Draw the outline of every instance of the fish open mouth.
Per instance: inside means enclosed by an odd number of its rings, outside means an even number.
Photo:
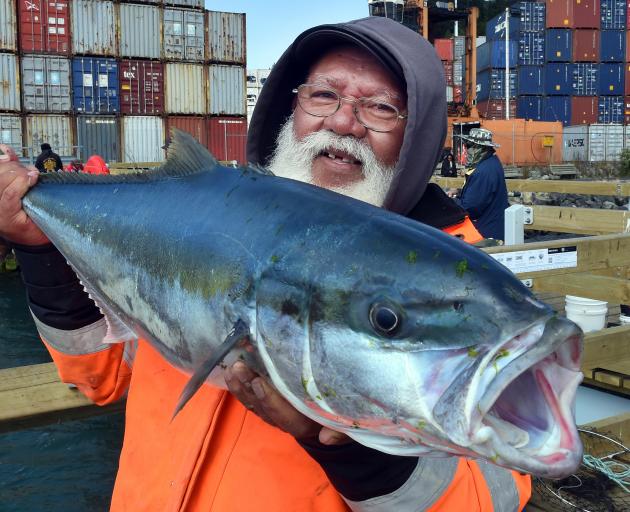
[[[475,451],[500,464],[538,475],[553,478],[565,477],[575,471],[581,462],[582,448],[575,424],[573,410],[576,391],[583,377],[580,368],[582,333],[571,321],[555,316],[545,324],[543,334],[539,336],[542,326],[538,326],[538,335],[533,328],[510,340],[495,352],[481,375],[482,384],[479,389],[486,389],[471,416],[471,436]],[[487,387],[483,385],[483,380],[490,380]],[[512,350],[516,355],[510,357]]]

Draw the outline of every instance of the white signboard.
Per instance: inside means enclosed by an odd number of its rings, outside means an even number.
[[[489,255],[515,273],[519,273],[532,272],[555,269],[577,267],[577,246],[566,246],[568,247],[548,248],[492,254]]]

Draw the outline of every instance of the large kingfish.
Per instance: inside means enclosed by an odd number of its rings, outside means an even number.
[[[277,389],[303,414],[380,451],[403,455],[443,455],[447,453],[484,458],[500,465],[541,476],[561,477],[574,471],[581,461],[581,447],[573,416],[575,391],[582,378],[580,367],[582,334],[579,328],[536,299],[510,271],[476,248],[438,230],[384,210],[320,188],[274,176],[252,167],[223,168],[190,136],[177,131],[166,163],[157,171],[118,176],[95,176],[65,173],[43,175],[22,202],[29,215],[63,253],[108,320],[108,342],[145,338],[174,366],[202,381],[222,385],[222,364],[209,371],[222,358],[226,365],[241,357],[254,370],[270,378]],[[239,337],[235,331],[248,335],[252,348],[235,345],[224,358],[220,352]]]

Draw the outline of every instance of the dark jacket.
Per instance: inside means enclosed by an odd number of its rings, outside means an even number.
[[[441,169],[441,176],[446,177],[457,177],[457,168],[454,160],[448,160],[448,157],[445,157],[442,162]]]
[[[50,172],[62,170],[63,166],[62,162],[59,156],[51,150],[45,150],[41,152],[36,161],[35,166],[40,172]]]
[[[467,176],[466,182],[460,195],[460,204],[469,214],[471,219],[481,234],[486,238],[504,239],[504,211],[509,206],[505,181],[504,170],[498,157],[494,153],[481,161]]]

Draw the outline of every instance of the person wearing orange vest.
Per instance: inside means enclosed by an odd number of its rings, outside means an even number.
[[[363,446],[300,415],[268,382],[238,362],[225,371],[228,391],[205,385],[173,420],[172,413],[188,377],[172,367],[144,340],[122,344],[104,344],[105,320],[86,295],[66,261],[21,210],[20,199],[38,177],[12,160],[0,164],[0,234],[13,241],[22,267],[30,305],[38,329],[65,382],[72,383],[99,405],[127,397],[125,436],[111,506],[111,511],[192,511],[237,512],[255,510],[274,512],[488,511],[521,511],[530,495],[530,477],[491,464],[459,457],[429,458],[391,456]],[[456,234],[470,242],[480,238],[461,210],[436,186],[427,185],[446,137],[445,85],[440,62],[432,47],[417,34],[388,19],[375,17],[334,25],[319,26],[302,33],[276,63],[259,98],[248,136],[248,160],[271,168],[276,174],[302,180],[364,200]],[[318,109],[308,99],[323,93],[336,101],[336,108]],[[367,114],[375,104],[384,115],[376,117]]]

